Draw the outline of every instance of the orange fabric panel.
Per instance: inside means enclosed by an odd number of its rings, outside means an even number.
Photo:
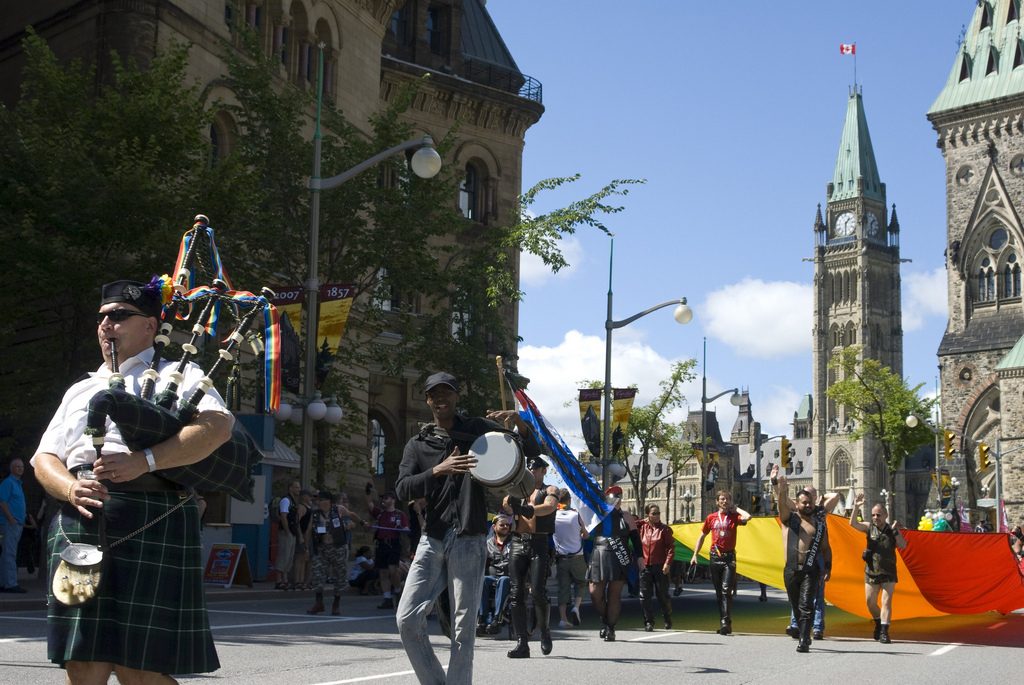
[[[871,618],[866,606],[864,583],[864,565],[862,554],[866,547],[866,534],[856,530],[850,525],[847,517],[829,515],[828,520],[829,538],[833,553],[833,572],[825,591],[827,601],[847,612],[865,618]],[[897,571],[898,579],[893,600],[893,619],[903,619],[945,615],[946,611],[940,610],[930,603],[917,584],[912,570],[908,567],[899,553],[897,559]],[[908,543],[908,551],[911,545],[909,532],[904,530]],[[925,533],[937,536],[944,535],[939,533]]]

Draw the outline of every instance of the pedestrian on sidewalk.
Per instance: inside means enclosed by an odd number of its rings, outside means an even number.
[[[0,482],[0,536],[3,540],[0,561],[0,592],[9,593],[23,593],[26,591],[18,584],[17,569],[17,553],[20,540],[25,527],[27,508],[22,482],[24,471],[24,461],[19,458],[13,458],[9,465],[9,475]]]

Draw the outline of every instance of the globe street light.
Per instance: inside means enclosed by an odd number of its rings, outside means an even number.
[[[625,326],[640,318],[663,308],[675,305],[674,317],[678,324],[687,324],[692,320],[693,314],[685,297],[661,303],[620,321],[613,320],[613,304],[612,273],[614,240],[611,240],[609,267],[609,287],[607,297],[607,314],[605,324],[606,337],[605,374],[603,391],[604,403],[604,432],[601,446],[602,478],[602,485],[605,489],[610,486],[609,477],[609,467],[611,460],[611,427],[612,419],[611,380],[612,330]]]
[[[306,350],[303,383],[303,398],[306,411],[302,412],[303,434],[300,470],[300,480],[303,487],[310,487],[313,435],[313,413],[319,414],[322,407],[324,416],[330,413],[332,417],[338,414],[318,399],[315,385],[317,355],[319,278],[318,267],[320,207],[320,191],[333,189],[388,158],[411,149],[417,149],[410,162],[413,173],[423,178],[431,178],[439,172],[442,162],[431,137],[427,135],[406,141],[388,149],[335,176],[324,179],[320,178],[322,149],[321,118],[323,95],[323,75],[324,43],[320,43],[317,83],[317,105],[313,144],[313,167],[308,186],[311,193],[309,248],[307,278],[305,285],[305,315]]]

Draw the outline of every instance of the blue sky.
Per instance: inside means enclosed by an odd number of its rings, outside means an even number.
[[[646,178],[622,202],[627,209],[606,221],[615,233],[614,319],[622,319],[668,299],[686,296],[696,313],[691,325],[678,326],[667,308],[614,332],[613,386],[639,385],[639,403],[650,401],[674,360],[701,357],[702,337],[707,336],[708,395],[736,386],[749,388],[755,417],[769,434],[787,433],[801,396],[811,392],[811,302],[813,221],[833,172],[849,91],[854,79],[854,58],[840,55],[839,44],[857,42],[857,73],[880,174],[900,221],[903,291],[904,376],[933,392],[937,373],[936,351],[946,324],[944,163],[926,113],[950,74],[962,28],[974,16],[975,0],[860,0],[856,2],[725,2],[572,0],[489,0],[487,8],[522,71],[543,83],[544,117],[527,132],[523,163],[523,188],[544,178],[581,173],[583,178],[563,191],[544,196],[535,208],[541,212],[595,191],[612,178]],[[609,238],[586,230],[561,245],[572,266],[555,276],[527,258],[522,281],[520,371],[531,379],[531,396],[574,448],[582,447],[577,411],[562,404],[573,398],[581,380],[603,378]],[[728,434],[736,414],[726,399],[716,403],[723,432]],[[700,378],[685,390],[692,409],[700,409]]]

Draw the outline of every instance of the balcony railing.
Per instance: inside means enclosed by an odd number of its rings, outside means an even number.
[[[542,84],[534,78],[495,64],[470,58],[465,58],[464,63],[463,76],[469,80],[508,92],[514,93],[521,97],[542,104]]]

